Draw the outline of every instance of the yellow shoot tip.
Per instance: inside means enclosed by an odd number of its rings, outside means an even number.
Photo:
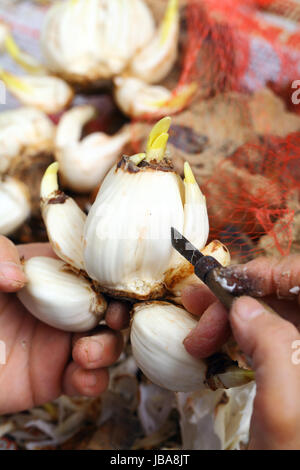
[[[178,0],[169,0],[165,15],[162,22],[161,33],[161,44],[163,45],[167,40],[168,39],[171,28],[174,23],[179,21],[179,4]]]
[[[40,195],[42,199],[46,199],[52,194],[59,189],[58,184],[58,178],[57,173],[58,175],[59,166],[58,162],[53,162],[47,169],[42,179],[41,186]]]
[[[146,154],[144,153],[140,153],[136,154],[130,157],[129,160],[134,163],[134,164],[138,166],[146,157]]]
[[[185,183],[190,184],[196,184],[196,180],[195,178],[192,170],[189,163],[187,162],[185,162],[184,165],[184,171]]]
[[[147,152],[151,149],[154,142],[160,135],[164,133],[168,133],[169,129],[171,125],[171,118],[167,116],[158,121],[154,126],[151,131],[148,139],[147,146]]]
[[[12,93],[17,92],[15,93],[21,92],[30,93],[33,91],[32,87],[31,87],[20,78],[2,69],[0,69],[0,77],[3,81],[7,87]]]
[[[22,51],[20,49],[14,40],[11,34],[8,34],[5,39],[5,46],[8,53],[12,58],[16,62],[23,68],[28,72],[37,73],[42,73],[46,71],[34,58]]]

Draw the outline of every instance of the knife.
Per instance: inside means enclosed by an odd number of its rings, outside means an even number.
[[[236,299],[242,295],[248,295],[247,290],[248,286],[243,283],[239,283],[239,279],[232,280],[231,271],[228,269],[228,276],[226,276],[226,270],[216,259],[211,256],[205,256],[190,242],[179,232],[175,228],[171,227],[171,236],[172,246],[188,261],[194,266],[195,275],[204,283],[205,283],[214,294],[229,311],[230,309],[235,299]],[[255,299],[267,310],[272,313],[276,313],[271,307],[259,299]]]

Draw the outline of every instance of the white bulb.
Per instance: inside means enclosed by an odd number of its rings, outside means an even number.
[[[6,236],[11,234],[17,230],[26,220],[30,216],[31,210],[30,195],[27,186],[14,178],[6,177],[2,182],[0,179],[0,234]]]
[[[149,379],[161,387],[175,391],[186,392],[204,389],[208,387],[223,388],[238,386],[251,381],[246,372],[232,365],[224,365],[224,370],[216,375],[211,374],[209,361],[194,358],[186,351],[183,343],[188,334],[196,327],[198,319],[183,309],[165,302],[149,302],[135,305],[133,312],[133,318],[131,326],[131,341],[133,354],[139,367]]]
[[[70,271],[62,261],[55,259],[43,257],[34,257],[24,263],[24,272],[28,281],[24,288],[17,295],[26,308],[38,319],[51,326],[65,331],[78,332],[83,332],[93,328],[98,324],[103,317],[106,307],[106,303],[104,299],[101,295],[94,292],[89,281],[82,277]]]
[[[22,107],[17,109],[0,112],[0,174],[8,170],[10,165],[14,158],[20,155],[28,154],[32,155],[40,152],[52,150],[55,130],[55,127],[51,120],[41,111],[30,107]]]

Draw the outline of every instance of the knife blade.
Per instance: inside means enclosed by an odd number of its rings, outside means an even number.
[[[226,269],[213,257],[204,255],[188,240],[176,229],[172,226],[171,231],[171,240],[173,248],[194,266],[195,275],[204,282],[228,310],[230,309],[235,299],[242,296],[234,292],[234,286],[227,283],[226,274]],[[261,303],[263,307],[272,313],[276,313],[269,306],[259,299],[255,299]],[[231,274],[228,270],[228,281],[231,282]],[[247,292],[243,292],[243,295],[247,295]]]

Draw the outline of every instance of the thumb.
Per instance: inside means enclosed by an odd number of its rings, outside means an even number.
[[[298,399],[300,392],[300,360],[295,360],[295,344],[299,349],[299,332],[292,324],[278,316],[267,311],[262,304],[250,297],[242,297],[235,301],[230,314],[230,321],[234,336],[242,351],[251,358],[255,372],[257,388],[251,427],[253,448],[281,448],[287,445],[290,446],[299,445],[299,413]]]

